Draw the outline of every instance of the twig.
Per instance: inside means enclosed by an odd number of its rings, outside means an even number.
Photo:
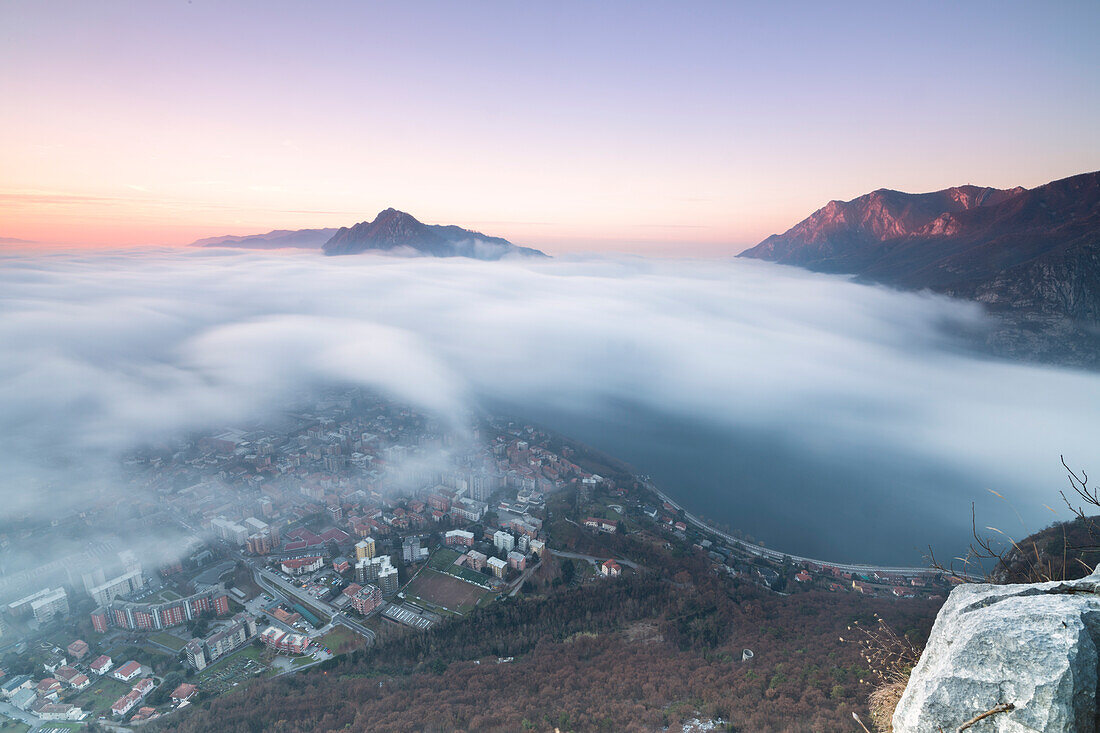
[[[1006,712],[1014,710],[1015,706],[1013,703],[1003,703],[975,716],[958,727],[956,733],[961,733],[983,719],[1002,712]]]
[[[871,733],[871,731],[867,728],[859,717],[857,713],[853,711],[852,713],[852,717],[863,730],[866,733]]]

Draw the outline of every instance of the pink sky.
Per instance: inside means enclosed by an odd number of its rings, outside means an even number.
[[[8,2],[0,10],[0,237],[77,245],[183,244],[203,236],[353,224],[391,205],[430,223],[454,223],[556,253],[585,250],[702,255],[732,254],[790,226],[832,198],[848,199],[879,187],[922,192],[963,183],[1025,187],[1100,167],[1099,6],[1095,3],[900,6],[850,5],[784,13],[734,3],[694,4],[558,3],[541,7],[510,4],[326,5],[326,12],[295,3],[195,3],[100,3]]]

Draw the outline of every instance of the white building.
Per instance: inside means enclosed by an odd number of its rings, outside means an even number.
[[[67,593],[63,588],[58,588],[45,595],[31,602],[31,609],[35,619],[40,623],[46,623],[57,617],[63,617],[69,615],[69,605]]]
[[[494,533],[493,538],[494,545],[496,549],[505,553],[513,550],[515,546],[515,539],[511,533],[499,530]]]
[[[127,595],[143,587],[144,581],[140,568],[124,574],[92,588],[89,592],[96,604],[102,606],[108,605],[117,597]]]
[[[495,557],[490,557],[487,561],[488,566],[496,577],[503,578],[508,564],[507,562]]]

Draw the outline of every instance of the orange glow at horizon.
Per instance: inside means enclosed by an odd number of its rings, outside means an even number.
[[[454,224],[553,252],[608,250],[667,255],[728,256],[790,227],[832,199],[850,199],[882,186],[918,193],[966,183],[1030,187],[1100,167],[1100,93],[1093,77],[1100,53],[1089,32],[1100,14],[1095,7],[1007,7],[994,18],[979,9],[958,8],[947,33],[941,12],[926,8],[882,9],[883,16],[836,8],[807,9],[796,19],[771,10],[705,2],[693,9],[563,3],[544,7],[373,6],[337,3],[325,13],[296,5],[261,10],[236,4],[61,4],[45,0],[0,5],[0,182],[0,239],[88,247],[186,244],[200,237],[353,225],[392,205],[427,223]],[[981,87],[954,71],[961,66],[988,70]],[[832,79],[862,79],[836,95]]]

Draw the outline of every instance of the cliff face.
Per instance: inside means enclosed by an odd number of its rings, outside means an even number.
[[[966,585],[955,588],[938,615],[927,646],[913,672],[892,719],[895,733],[922,733],[939,730],[954,731],[977,716],[994,710],[972,730],[1013,732],[1040,731],[1044,733],[1097,731],[1097,692],[1100,639],[1100,571],[1080,580],[1020,585]]]
[[[1004,190],[963,186],[926,194],[909,194],[882,189],[848,202],[832,202],[783,234],[772,236],[740,255],[824,272],[856,274],[862,279],[914,290],[923,289],[980,302],[1004,320],[989,342],[1011,353],[1048,358],[1066,357],[1070,362],[1100,364],[1100,171],[1055,181],[1031,190],[1020,188]]]
[[[407,213],[390,208],[383,211],[371,222],[363,222],[339,229],[322,247],[325,255],[346,255],[372,251],[400,251],[436,257],[467,257],[485,260],[497,260],[509,255],[547,256],[538,250],[516,246],[502,238],[489,236],[455,226],[426,225]]]

